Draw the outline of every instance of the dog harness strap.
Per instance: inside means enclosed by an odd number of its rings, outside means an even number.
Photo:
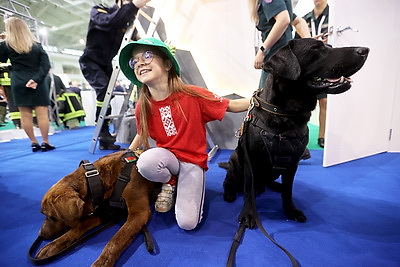
[[[283,116],[294,116],[299,115],[299,113],[294,111],[290,111],[282,109],[279,107],[274,105],[267,102],[261,98],[256,94],[253,96],[253,100],[254,102],[256,107],[259,107],[264,110],[273,114]]]
[[[268,128],[257,116],[253,116],[251,123],[256,127],[261,128],[260,134],[262,141],[263,141],[273,166],[273,169],[278,170],[285,170],[294,162],[298,162],[308,142],[308,127],[302,129],[297,126],[292,130],[277,134],[271,133],[271,129]]]
[[[98,171],[94,166],[94,165],[87,160],[83,160],[80,162],[80,166],[81,164],[85,170],[85,174],[88,184],[89,189],[92,199],[95,208],[98,207],[103,200],[103,190],[101,182],[100,175]]]
[[[109,200],[109,204],[111,207],[115,207],[123,209],[126,209],[126,204],[123,198],[122,199],[122,194],[126,186],[129,182],[132,169],[132,167],[137,164],[136,163],[138,158],[133,151],[128,150],[124,155],[123,154],[122,161],[126,163],[125,164],[121,171],[117,180],[114,187],[114,190]]]

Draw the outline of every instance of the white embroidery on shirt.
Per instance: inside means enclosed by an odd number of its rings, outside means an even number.
[[[171,111],[171,107],[169,106],[164,106],[166,107],[162,107],[159,109],[161,117],[162,122],[167,136],[172,136],[177,134],[177,132],[172,116]]]

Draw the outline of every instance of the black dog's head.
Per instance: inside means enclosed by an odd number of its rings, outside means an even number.
[[[296,81],[296,84],[310,88],[316,94],[322,93],[337,94],[347,91],[351,86],[351,80],[349,77],[358,71],[364,64],[367,58],[369,52],[369,48],[363,47],[352,47],[332,48],[332,47],[312,38],[304,38],[292,40],[274,55],[269,60],[264,66],[264,70],[276,77],[287,82]]]

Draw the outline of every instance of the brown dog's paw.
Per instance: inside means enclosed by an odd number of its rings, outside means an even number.
[[[52,242],[40,249],[36,256],[37,259],[41,259],[49,257],[54,255],[60,252],[63,248],[60,248]]]
[[[91,266],[92,267],[110,267],[114,266],[115,262],[116,261],[110,261],[110,259],[100,256]]]

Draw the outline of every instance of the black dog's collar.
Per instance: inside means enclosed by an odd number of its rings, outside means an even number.
[[[252,98],[253,100],[254,106],[259,107],[264,110],[273,114],[283,116],[293,116],[300,115],[299,113],[292,111],[285,110],[280,108],[280,107],[273,105],[269,103],[263,99],[259,97],[257,93],[255,93]]]

